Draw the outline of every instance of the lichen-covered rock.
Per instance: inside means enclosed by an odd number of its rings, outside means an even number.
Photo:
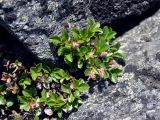
[[[133,15],[140,15],[148,9],[150,8],[154,8],[154,6],[160,3],[160,0],[0,0],[0,25],[5,27],[6,29],[11,31],[21,42],[25,44],[34,55],[40,60],[44,62],[55,63],[56,59],[55,52],[55,47],[49,44],[48,36],[52,33],[59,33],[63,25],[67,26],[68,21],[72,25],[76,24],[80,27],[86,25],[86,19],[88,16],[92,16],[102,23],[108,24],[125,17]]]
[[[88,97],[85,101],[80,107],[77,112],[71,114],[68,119],[71,120],[160,120],[160,9],[156,14],[140,23],[140,24],[116,40],[122,43],[122,48],[128,55],[128,60],[126,61],[125,74],[120,78],[121,82],[115,85],[108,85],[108,82],[102,82],[98,85],[94,86],[88,95]]]

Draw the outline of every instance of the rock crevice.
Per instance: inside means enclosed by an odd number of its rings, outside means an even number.
[[[98,21],[99,21],[103,24],[112,24],[119,20],[119,19],[126,18],[133,15],[141,15],[147,11],[148,9],[153,8],[154,10],[155,5],[160,4],[160,0],[77,0],[59,0],[61,1],[55,0],[0,0],[0,18],[4,23],[0,22],[1,27],[3,25],[7,30],[11,30],[16,37],[21,42],[41,61],[47,63],[47,62],[53,65],[56,62],[57,58],[55,54],[55,47],[50,48],[48,36],[54,33],[56,34],[60,32],[61,28],[69,23],[73,26],[76,25],[81,27],[86,25],[86,17],[90,16],[94,17]],[[51,52],[51,48],[52,50],[54,52]]]
[[[156,14],[143,21],[137,26],[130,30],[116,40],[122,43],[122,47],[123,51],[125,51],[128,56],[126,63],[125,72],[123,76],[118,79],[122,81],[116,85],[108,85],[108,81],[104,82],[103,86],[105,86],[100,92],[97,85],[93,88],[92,88],[94,92],[88,94],[88,98],[83,105],[79,108],[77,112],[71,114],[68,119],[71,120],[159,120],[160,118],[160,63],[159,59],[160,43],[160,9]]]

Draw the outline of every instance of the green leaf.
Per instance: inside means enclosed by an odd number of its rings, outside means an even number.
[[[70,102],[70,103],[74,101],[75,97],[74,98],[73,94],[70,94],[68,97],[68,102]]]
[[[62,110],[59,110],[58,113],[58,117],[61,118],[62,118]]]
[[[72,54],[67,54],[69,55],[65,55],[65,60],[70,61],[68,62],[73,62],[73,58]]]
[[[79,80],[74,80],[73,83],[74,87],[78,89],[78,88],[81,83],[81,81]]]
[[[120,46],[120,43],[117,43],[111,47],[110,50],[113,54],[114,53],[117,52],[120,48],[121,44]]]
[[[88,90],[89,89],[89,85],[86,83],[85,83],[83,79],[79,79],[81,80],[75,80],[73,83],[74,87],[81,92],[84,92]]]
[[[74,28],[72,30],[72,34],[74,41],[76,41],[80,38],[80,34],[78,29]]]
[[[23,88],[24,89],[29,85],[31,85],[31,81],[30,78],[26,77],[27,78],[21,79],[19,82],[19,86],[20,84]]]
[[[111,72],[111,80],[113,83],[117,83],[118,81],[118,76],[121,72],[122,74],[122,70],[117,68],[115,69],[113,69],[109,72]]]
[[[88,34],[88,29],[82,28],[84,29],[80,30],[80,34],[82,38],[86,38],[89,37]],[[81,43],[85,43],[84,42],[83,40]],[[86,42],[90,42],[88,41],[84,41]],[[93,35],[92,33],[91,37]]]
[[[107,70],[105,70],[104,80],[105,79],[106,79],[110,77],[110,72]]]
[[[36,116],[35,115],[34,120],[39,120],[39,118],[40,117]]]
[[[112,56],[108,56],[104,58],[103,57],[103,62],[106,62],[107,63],[113,60],[113,56],[111,55]]]
[[[75,89],[74,95],[75,97],[79,97],[80,95],[80,91],[76,90]]]
[[[40,108],[37,110],[36,111],[35,116],[40,116],[41,115],[42,109]]]
[[[36,70],[33,68],[30,69],[32,79],[35,80],[36,80],[38,76],[37,75]]]
[[[22,62],[21,62],[18,60],[16,60],[15,63],[17,66],[22,66]]]
[[[47,92],[44,88],[41,93],[41,96],[40,101],[42,102],[46,102],[47,100]]]
[[[41,71],[43,67],[41,63],[39,64],[37,64],[34,68],[33,66],[30,70],[32,79],[35,80],[36,80],[38,76],[42,76],[42,72]]]
[[[80,51],[83,56],[84,55],[88,52],[88,51],[87,47],[83,46],[80,48]]]
[[[98,68],[97,67],[93,67],[92,70],[93,70],[95,74],[100,74],[98,72]]]
[[[36,77],[42,76],[42,73],[37,71],[37,69],[33,68],[30,69],[32,79],[35,80],[38,78]]]
[[[96,24],[94,19],[92,18],[88,18],[87,21],[89,26],[95,25]]]
[[[27,111],[31,110],[30,109],[30,107],[28,103],[24,103],[26,104],[21,104],[20,107],[20,109]]]
[[[47,93],[46,89],[43,89],[41,93],[41,95],[43,98],[47,98]]]
[[[20,103],[27,103],[28,102],[28,98],[24,96],[18,96],[18,101],[19,99]]]
[[[117,49],[118,50],[119,50],[121,45],[120,45],[119,41],[118,43],[116,43],[113,47]]]
[[[62,69],[58,68],[55,68],[53,72],[52,70],[51,76],[57,79],[64,79],[68,80],[70,77],[70,75]]]
[[[62,76],[59,75],[59,73],[57,73],[54,71],[49,75],[54,78],[52,79],[57,83],[59,83],[59,80],[62,79]]]
[[[70,93],[70,85],[69,84],[67,85],[61,85],[61,90],[66,93]]]
[[[107,69],[106,68],[107,65],[102,61],[99,65],[100,69],[101,68]]]
[[[91,70],[90,69],[86,69],[84,73],[86,75],[84,76],[89,76]]]
[[[28,90],[23,90],[22,93],[25,97],[32,97],[32,93]]]
[[[123,52],[119,50],[119,51],[113,54],[112,56],[115,58],[119,58],[126,59],[127,57],[127,55],[123,53]]]
[[[68,40],[69,36],[67,30],[68,29],[63,28],[62,31],[61,38],[66,41]]]
[[[45,73],[50,73],[51,72],[51,68],[45,65],[43,65],[42,69],[44,72]]]
[[[109,42],[110,44],[112,41],[112,39],[114,39],[116,34],[117,33],[113,31],[111,27],[109,27],[105,26],[103,29],[103,35],[102,33],[103,38]]]
[[[87,47],[83,46],[80,48],[80,53],[78,50],[80,58],[81,59],[86,60],[84,59],[88,60],[90,56],[90,52],[91,52],[93,48],[88,46]]]
[[[87,52],[85,56],[85,58],[87,61],[90,57],[90,52]]]
[[[70,111],[73,109],[72,103],[67,103],[65,106],[66,109]]]
[[[118,82],[118,78],[117,74],[112,74],[111,76],[111,80],[113,83],[117,83]]]
[[[122,69],[116,68],[117,69],[112,69],[111,72],[113,74],[120,74],[122,71]]]
[[[59,80],[61,79],[58,79],[54,76],[57,74],[52,73],[51,76],[52,76],[52,80],[57,83],[61,82]],[[53,77],[54,77],[54,78],[53,79]]]
[[[77,97],[72,104],[73,106],[73,107],[77,109],[79,104],[78,101]]]
[[[22,91],[22,94],[26,97],[32,97],[37,95],[37,91],[36,88],[29,88],[31,89],[27,90],[26,89]]]
[[[80,85],[79,84],[78,90],[81,92],[85,92],[89,90],[89,85],[85,83],[84,83]]]
[[[55,92],[51,92],[50,95],[51,93],[50,98],[50,99],[55,100],[56,100],[58,96],[57,95]]]
[[[43,68],[42,63],[38,63],[40,64],[37,64],[35,68],[37,72],[41,72],[41,71]]]
[[[6,99],[2,96],[0,94],[0,105],[5,105],[6,103]]]
[[[109,49],[109,46],[104,39],[96,39],[95,42],[95,46],[98,53],[100,53],[104,52]]]
[[[80,59],[78,62],[78,67],[80,70],[83,66],[83,63]]]
[[[84,103],[83,102],[81,98],[78,98],[78,103],[80,104]]]
[[[47,105],[51,106],[49,107],[54,107],[56,109],[61,108],[64,104],[65,106],[65,104],[64,100],[62,96],[60,96],[54,99],[50,98],[47,102]]]
[[[91,33],[97,33],[95,32],[103,33],[102,29],[100,27],[100,23],[97,22],[97,23],[93,20],[95,19],[89,18],[88,21],[88,28]]]
[[[71,47],[63,46],[61,46],[58,50],[58,56],[69,54],[70,54]]]
[[[95,58],[94,61],[94,65],[96,66],[100,66],[101,64],[101,60],[99,58]]]
[[[6,106],[9,107],[13,106],[14,102],[12,101],[7,101],[7,102]]]
[[[61,41],[60,37],[52,35],[50,37],[50,41],[57,45],[57,44],[61,43]]]
[[[117,49],[113,47],[114,48],[110,48],[110,51],[113,53],[119,51]]]
[[[60,56],[64,54],[65,54],[64,51],[65,48],[62,46],[58,49],[58,56]]]

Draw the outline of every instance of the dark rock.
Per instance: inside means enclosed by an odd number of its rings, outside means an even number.
[[[17,41],[14,37],[15,36],[10,35],[10,33],[6,31],[3,27],[0,26],[0,75],[2,71],[4,71],[3,69],[3,65],[7,63],[7,61],[14,62],[16,60],[18,60],[24,63],[24,65],[28,67],[31,66],[38,61],[37,59],[33,57],[32,53],[30,52],[29,51],[22,43]]]
[[[99,21],[104,24],[110,24],[114,23],[123,18],[134,15],[140,16],[149,9],[155,8],[155,6],[158,6],[160,2],[159,0],[53,0],[0,0],[0,25],[5,27],[7,30],[11,30],[14,35],[26,46],[27,46],[32,53],[40,60],[46,63],[54,64],[57,59],[55,52],[55,46],[50,47],[48,36],[54,33],[56,34],[60,32],[61,27],[66,24],[71,23],[71,25],[78,25],[80,28],[86,24],[86,18],[89,16],[93,16]]]
[[[87,93],[89,97],[85,101],[79,108],[77,112],[73,113],[69,116],[68,120],[97,120],[101,119],[106,120],[159,120],[160,118],[160,63],[159,59],[160,45],[160,9],[156,14],[149,18],[141,22],[140,24],[124,34],[116,40],[122,43],[122,50],[125,51],[128,56],[126,63],[125,72],[123,76],[118,79],[122,81],[115,85],[108,85],[108,81],[104,82],[104,85],[100,88],[104,90],[99,91],[99,84],[92,87],[92,93]],[[150,40],[146,42],[146,38]],[[102,87],[106,85],[108,87]]]

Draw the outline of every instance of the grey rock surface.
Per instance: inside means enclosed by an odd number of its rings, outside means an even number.
[[[104,24],[109,24],[115,21],[128,16],[135,15],[140,15],[150,8],[154,8],[154,6],[160,3],[160,0],[0,0],[0,25],[4,27],[17,37],[17,39],[21,41],[38,59],[44,62],[54,63],[58,59],[55,55],[55,47],[49,44],[48,36],[52,34],[52,33],[56,34],[60,32],[60,30],[63,25],[67,26],[67,23],[71,23],[72,26],[77,25],[80,27],[86,25],[86,18],[89,16],[93,16],[99,21]]]
[[[143,21],[137,26],[120,37],[116,40],[122,43],[122,50],[125,51],[128,56],[128,60],[126,62],[125,72],[123,76],[119,78],[121,82],[115,85],[108,85],[107,81],[94,86],[88,95],[88,99],[81,105],[77,112],[73,113],[69,116],[68,120],[160,120],[160,9],[156,14],[149,18]]]

